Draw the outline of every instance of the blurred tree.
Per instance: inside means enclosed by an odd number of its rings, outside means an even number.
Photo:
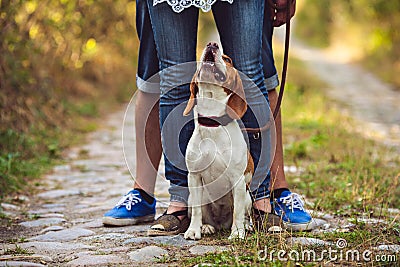
[[[318,1],[305,0],[303,4],[301,9],[296,16],[296,21],[298,21],[298,25],[296,27],[296,32],[305,39],[306,39],[308,43],[318,46],[328,46],[330,39],[329,41],[330,36],[332,19],[331,12],[331,1],[322,0]]]
[[[98,116],[98,111],[117,101],[127,101],[132,94],[136,61],[138,40],[135,34],[134,22],[136,6],[134,1],[124,0],[0,0],[0,201],[5,194],[16,191],[42,172],[51,159],[60,155],[60,151],[82,132],[93,129],[93,124],[82,118]]]
[[[20,131],[27,131],[33,122],[39,117],[43,123],[56,126],[65,121],[61,118],[68,113],[63,103],[69,100],[73,104],[76,98],[91,97],[101,94],[119,95],[118,90],[132,82],[138,41],[135,37],[134,21],[135,9],[135,2],[124,0],[104,0],[100,1],[86,0],[77,0],[73,1],[63,0],[1,0],[0,5],[0,94],[1,122],[0,130],[11,128]]]

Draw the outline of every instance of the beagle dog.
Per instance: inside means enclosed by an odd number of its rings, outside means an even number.
[[[244,239],[246,230],[251,229],[249,218],[252,203],[250,194],[246,189],[246,184],[250,183],[254,170],[254,165],[241,129],[237,121],[243,116],[247,109],[244,90],[241,79],[237,70],[233,68],[232,60],[227,56],[222,54],[216,43],[209,43],[203,53],[195,74],[190,85],[191,95],[183,114],[187,115],[194,109],[195,129],[187,147],[185,158],[188,171],[189,199],[189,210],[191,214],[191,224],[183,236],[187,239],[200,239],[202,234],[214,234],[215,230],[232,228],[229,239],[239,238]]]

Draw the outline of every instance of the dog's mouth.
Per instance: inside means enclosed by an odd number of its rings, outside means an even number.
[[[215,62],[216,52],[217,51],[213,51],[217,49],[212,49],[211,47],[207,47],[203,62],[213,63]]]
[[[210,44],[212,43],[208,44],[203,55],[202,65],[201,66],[201,70],[208,71],[210,71],[214,76],[217,81],[219,81],[223,82],[227,79],[223,71],[217,66],[221,63],[216,63],[216,59],[218,55],[218,49],[219,49],[217,44]]]

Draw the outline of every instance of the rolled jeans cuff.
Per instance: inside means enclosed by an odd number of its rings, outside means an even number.
[[[258,189],[252,192],[253,200],[255,201],[267,198],[270,198],[270,191],[267,187],[263,186],[260,186]]]
[[[188,188],[185,188],[181,186],[176,186],[171,183],[169,190],[170,196],[170,202],[177,202],[184,203],[187,207],[188,203],[189,192]]]
[[[149,82],[144,80],[137,75],[136,76],[136,82],[138,90],[139,90],[146,93],[156,94],[160,94],[160,83],[158,82]]]
[[[270,170],[267,175],[264,179],[260,184],[256,184],[252,183],[250,184],[250,188],[253,200],[256,201],[262,199],[271,197],[270,196],[270,192],[269,188],[270,180]]]
[[[268,91],[273,90],[279,85],[279,79],[278,74],[276,74],[264,80],[265,86]]]
[[[178,195],[171,195],[169,199],[170,202],[178,202],[183,203],[187,206],[188,205],[187,196],[186,198]]]

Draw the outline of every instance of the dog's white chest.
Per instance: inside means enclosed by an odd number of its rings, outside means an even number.
[[[186,162],[188,170],[193,173],[202,173],[206,183],[208,183],[219,178],[225,179],[228,177],[237,178],[236,176],[242,175],[247,165],[247,146],[239,127],[236,123],[232,123],[226,126],[210,128],[206,127],[196,127],[192,137],[189,142],[186,154]]]

